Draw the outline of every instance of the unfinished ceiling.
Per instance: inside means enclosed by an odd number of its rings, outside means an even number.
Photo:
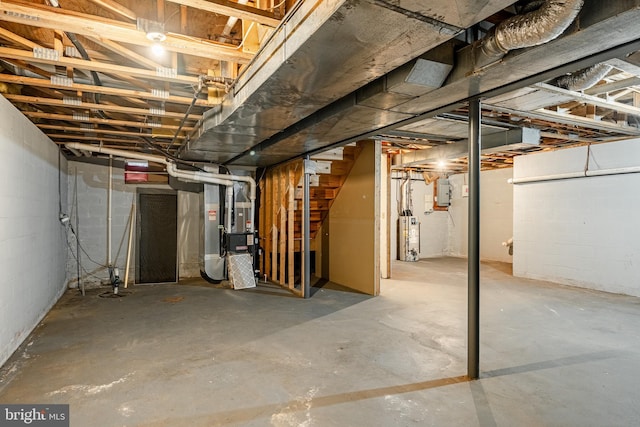
[[[640,64],[638,22],[640,18],[640,1],[603,2],[595,0],[575,1],[580,14],[554,39],[527,48],[516,48],[488,61],[478,55],[478,45],[493,26],[543,4],[572,2],[552,1],[472,0],[427,2],[368,0],[273,1],[181,0],[55,0],[26,2],[0,1],[0,91],[56,143],[82,142],[138,151],[159,151],[186,159],[238,165],[267,166],[363,138],[380,139],[391,152],[425,151],[465,141],[467,130],[466,100],[473,96],[483,97],[483,135],[500,134],[523,127],[539,130],[540,144],[530,146],[514,145],[485,153],[484,167],[509,167],[512,157],[523,153],[640,136]],[[585,89],[576,71],[601,63]],[[411,162],[411,168],[432,169],[431,155],[422,155],[426,162]],[[450,159],[453,168],[465,166],[464,156]],[[153,54],[158,44],[164,52]]]

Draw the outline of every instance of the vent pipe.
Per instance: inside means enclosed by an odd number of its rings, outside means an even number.
[[[250,190],[249,198],[251,203],[250,212],[251,224],[248,231],[253,232],[254,228],[255,205],[256,195],[256,182],[252,177],[248,176],[220,174],[216,174],[208,172],[178,170],[176,164],[161,156],[103,147],[80,143],[68,143],[64,145],[69,149],[99,153],[131,159],[142,160],[153,162],[165,165],[168,174],[176,178],[212,184],[223,185],[227,187],[227,198],[232,191],[233,182],[244,182],[249,184]]]
[[[496,58],[504,56],[508,51],[543,44],[555,39],[563,33],[574,20],[582,8],[584,0],[547,0],[537,9],[527,13],[509,18],[494,26],[489,33],[481,42],[481,50],[486,56]]]
[[[583,91],[594,86],[608,74],[614,67],[610,65],[601,63],[577,71],[568,75],[560,77],[555,82],[558,87],[573,91]]]

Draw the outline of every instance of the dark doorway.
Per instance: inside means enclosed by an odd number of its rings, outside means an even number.
[[[137,283],[152,283],[177,282],[177,196],[174,192],[146,189],[138,191],[138,202],[137,253]]]

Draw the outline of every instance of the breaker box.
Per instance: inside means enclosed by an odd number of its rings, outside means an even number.
[[[402,261],[419,261],[420,243],[420,224],[417,217],[413,216],[400,216],[398,220],[398,259]]]
[[[437,179],[437,205],[440,207],[446,207],[450,206],[450,185],[449,180],[444,178]]]

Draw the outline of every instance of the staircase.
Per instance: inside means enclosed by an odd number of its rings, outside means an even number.
[[[356,145],[342,147],[328,151],[319,155],[310,157],[318,166],[317,174],[310,177],[310,235],[311,239],[315,238],[335,199],[348,176],[354,164],[360,150]],[[297,243],[301,242],[302,232],[303,178],[301,176],[295,195],[296,205],[294,230],[295,234],[294,238]],[[294,251],[300,251],[299,243]]]
[[[263,249],[261,263],[262,273],[272,280],[295,291],[295,283],[296,275],[294,271],[294,253],[301,251],[302,242],[303,174],[304,161],[298,160],[268,170],[264,179],[260,181],[261,198],[259,224],[260,245]],[[310,175],[310,236],[312,240],[316,237],[320,228],[357,158],[361,149],[354,144],[327,151],[311,158],[317,165],[316,175]]]

